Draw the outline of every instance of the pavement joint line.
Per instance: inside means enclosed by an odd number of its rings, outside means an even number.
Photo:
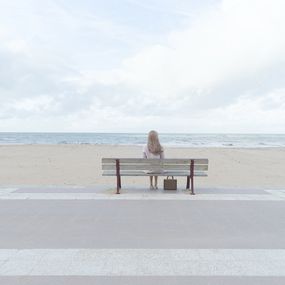
[[[188,193],[181,193],[183,194],[175,193],[170,194],[164,193],[145,193],[141,194],[135,193],[132,194],[128,193],[123,193],[118,195],[111,193],[14,193],[10,191],[10,192],[0,194],[0,200],[187,200],[191,201],[212,200],[222,200],[245,201],[285,201],[285,195],[284,191],[279,191],[275,190],[273,191],[269,190],[265,191],[269,194],[202,194],[191,195]]]
[[[19,189],[17,188],[0,188],[0,195],[4,195],[12,193],[17,190]]]
[[[9,254],[9,250],[0,250],[0,255],[8,254],[8,261],[0,266],[0,276],[79,276],[259,276],[263,277],[268,276],[281,276],[285,277],[285,249],[81,249],[18,249],[15,254]]]
[[[283,198],[285,198],[285,190],[265,190],[265,192],[269,193],[269,194],[277,196]]]

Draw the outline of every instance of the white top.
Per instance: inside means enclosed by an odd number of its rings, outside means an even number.
[[[164,157],[164,152],[163,152],[160,154],[154,154],[150,152],[147,145],[144,145],[143,148],[143,154],[144,158],[151,159],[163,159]]]

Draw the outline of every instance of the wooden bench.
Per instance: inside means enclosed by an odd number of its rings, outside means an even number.
[[[202,177],[207,176],[208,164],[208,159],[155,159],[133,158],[102,158],[102,164],[103,176],[117,176],[117,194],[120,194],[121,184],[121,176],[184,176],[187,178],[186,183],[186,189],[189,189],[191,183],[190,193],[194,196],[194,176]]]

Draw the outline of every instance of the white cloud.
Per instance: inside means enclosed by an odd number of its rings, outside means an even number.
[[[43,112],[47,111],[51,112],[52,110],[56,110],[58,105],[56,103],[54,98],[50,96],[38,96],[35,98],[23,98],[16,100],[14,99],[9,101],[5,104],[4,104],[3,108],[7,113],[18,112],[18,111],[23,112],[43,113]]]
[[[285,31],[285,19],[281,13],[285,8],[285,1],[264,1],[226,0],[217,8],[206,12],[185,30],[171,33],[168,38],[167,46],[149,46],[136,55],[125,60],[121,73],[122,83],[133,86],[151,96],[155,95],[162,98],[177,98],[181,92],[190,89],[189,96],[191,96],[191,90],[210,90],[218,87],[225,82],[241,79],[241,85],[243,79],[247,77],[253,77],[261,71],[279,62],[285,55]],[[114,76],[111,72],[113,78],[121,77],[118,75]],[[198,96],[194,91],[193,96]]]
[[[222,127],[227,132],[232,133],[234,132],[241,133],[245,131],[253,133],[284,133],[285,111],[285,89],[280,90],[274,90],[271,92],[262,96],[252,98],[247,96],[241,97],[234,103],[226,107],[214,109],[206,116],[213,129]],[[204,123],[207,124],[206,120]]]
[[[121,102],[129,108],[121,108],[127,113],[126,109],[147,114],[147,110],[141,110],[139,106],[149,107],[153,114],[163,117],[166,113],[183,114],[183,118],[177,117],[177,125],[184,119],[191,121],[193,114],[198,114],[200,125],[204,123],[204,131],[254,131],[254,125],[258,131],[281,131],[281,126],[285,124],[284,116],[280,116],[284,110],[284,104],[278,112],[270,109],[271,124],[267,120],[266,111],[260,109],[260,101],[272,106],[269,101],[273,99],[266,94],[284,86],[283,76],[285,68],[285,35],[285,18],[281,15],[285,8],[285,1],[244,1],[226,0],[215,9],[207,11],[190,26],[182,31],[173,32],[169,35],[167,45],[156,45],[145,48],[135,55],[125,60],[121,70],[112,70],[109,74],[105,72],[103,78],[99,76],[101,83],[116,86],[120,85],[127,92],[129,97],[128,102]],[[239,109],[247,109],[249,105],[251,108],[247,115],[253,121],[251,127],[241,121],[244,115]],[[228,120],[232,125],[231,129],[224,119],[224,107],[229,113],[234,112],[236,119],[231,119],[228,115]],[[202,119],[206,107],[207,119],[217,123],[209,124]],[[198,122],[194,130],[199,131]],[[117,88],[113,87],[114,93]],[[242,99],[246,96],[247,100]]]
[[[3,106],[0,112],[1,121],[0,130],[16,130],[21,122],[20,118],[25,119],[27,130],[43,130],[74,131],[145,131],[151,128],[172,132],[284,132],[285,118],[284,92],[285,88],[285,19],[282,14],[285,9],[285,2],[281,0],[227,0],[200,8],[195,15],[186,10],[187,17],[183,19],[183,28],[179,25],[173,27],[168,34],[139,35],[140,30],[122,23],[117,24],[110,19],[105,19],[88,11],[76,11],[59,4],[64,2],[50,1],[45,10],[37,2],[30,0],[22,15],[15,5],[10,4],[9,12],[16,11],[19,16],[24,18],[31,17],[27,25],[16,26],[7,20],[10,15],[6,15],[6,25],[0,27],[0,84],[0,96]],[[162,14],[161,6],[163,2],[154,6],[147,5],[147,9]],[[28,7],[33,7],[31,16]],[[176,12],[183,6],[182,1]],[[38,23],[34,28],[32,23]]]

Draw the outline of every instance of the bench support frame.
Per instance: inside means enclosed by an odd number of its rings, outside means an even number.
[[[190,187],[190,193],[191,195],[195,195],[194,190],[194,160],[191,160],[190,167],[190,172],[188,177],[187,175],[187,180],[186,189],[189,189]],[[190,186],[190,181],[191,183],[191,189]]]
[[[119,159],[116,159],[116,169],[117,185],[117,190],[116,194],[120,194],[121,185],[121,181],[120,168],[120,163]]]
[[[190,171],[188,176],[187,177],[186,189],[188,190],[190,187],[190,193],[191,195],[195,195],[194,190],[194,160],[191,160],[190,167]],[[116,171],[117,185],[117,189],[116,194],[120,194],[121,184],[120,164],[120,160],[118,159],[116,159]],[[190,186],[191,184],[191,188]]]

